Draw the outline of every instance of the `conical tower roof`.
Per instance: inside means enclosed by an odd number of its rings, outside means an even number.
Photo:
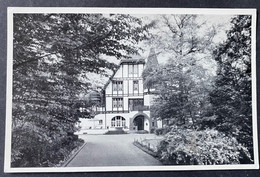
[[[151,47],[149,55],[147,59],[146,67],[153,67],[156,66],[154,67],[158,66],[158,62],[156,52],[155,54],[155,50],[156,49],[152,48]]]

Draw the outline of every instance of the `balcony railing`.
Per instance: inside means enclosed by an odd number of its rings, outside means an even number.
[[[106,94],[106,97],[113,97],[116,96],[114,97],[118,96],[127,97],[140,96],[144,96],[144,94],[142,93],[115,93],[111,94]]]
[[[137,105],[133,106],[129,108],[131,112],[132,111],[149,111],[149,106],[140,105]]]
[[[139,111],[139,112],[143,111],[147,111],[151,110],[149,108],[149,106],[146,106],[141,105],[137,106],[133,106],[132,109],[130,107],[129,110],[120,110],[106,111],[103,109],[99,109],[96,111],[95,112],[96,116],[98,114],[104,114],[119,113],[128,113],[134,111]]]
[[[122,110],[120,111],[114,110],[112,111],[97,111],[96,114],[104,114],[117,113],[129,113],[129,110]]]

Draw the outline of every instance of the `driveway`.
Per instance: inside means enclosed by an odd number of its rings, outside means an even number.
[[[76,167],[99,166],[155,166],[162,165],[161,162],[156,159],[148,154],[144,152],[132,144],[135,138],[136,139],[152,138],[156,136],[152,134],[124,134],[120,135],[79,135],[79,138],[84,139],[87,143],[81,150],[70,162],[66,167]]]

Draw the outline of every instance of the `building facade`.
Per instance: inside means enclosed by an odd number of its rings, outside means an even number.
[[[105,108],[100,108],[100,112],[95,117],[96,120],[98,120],[98,125],[100,128],[111,129],[121,128],[125,130],[145,130],[150,132],[151,128],[155,127],[156,123],[150,118],[150,106],[152,101],[153,95],[148,95],[145,91],[143,86],[143,82],[142,73],[144,69],[145,63],[145,59],[127,59],[125,60],[121,60],[120,65],[118,69],[105,86],[104,90],[105,104]]]
[[[142,74],[146,64],[145,59],[138,58],[134,58],[121,60],[120,64],[117,70],[114,74],[105,85],[103,89],[103,95],[101,100],[103,106],[95,108],[96,116],[92,119],[81,119],[81,127],[84,129],[96,129],[111,130],[120,128],[126,131],[136,131],[145,130],[149,132],[154,128],[158,128],[162,126],[161,121],[155,120],[151,118],[150,108],[156,95],[152,93],[150,89],[148,90],[144,89],[143,80]],[[150,55],[148,56],[147,63],[148,65],[153,66],[151,63],[158,63],[157,59],[154,53],[154,51],[150,51]]]

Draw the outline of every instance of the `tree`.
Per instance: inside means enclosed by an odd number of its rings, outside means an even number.
[[[75,124],[78,120],[78,113],[79,97],[80,93],[89,91],[92,85],[88,79],[87,73],[92,72],[107,75],[109,70],[114,70],[117,66],[111,62],[105,59],[101,59],[100,55],[113,56],[117,58],[127,57],[127,54],[136,53],[138,49],[134,45],[147,37],[149,25],[144,26],[139,19],[128,15],[124,15],[80,14],[14,14],[13,79],[13,105],[12,128],[12,166],[20,167],[25,166],[29,167],[36,166],[54,166],[64,159],[67,154],[76,146],[77,138],[73,134],[76,130]]]
[[[160,92],[158,96],[157,102],[153,107],[154,115],[163,119],[170,119],[174,122],[180,124],[184,124],[188,121],[195,123],[196,121],[196,116],[203,117],[207,112],[205,108],[208,105],[203,103],[209,102],[207,96],[210,89],[210,84],[212,75],[211,76],[201,61],[210,61],[211,52],[210,51],[215,44],[211,42],[215,34],[215,29],[211,28],[205,31],[205,23],[201,23],[197,21],[197,15],[161,15],[162,22],[157,26],[160,26],[160,31],[156,31],[151,40],[157,47],[157,51],[163,53],[169,58],[166,64],[155,74],[158,78],[152,79],[157,82],[157,88]]]
[[[235,136],[239,142],[248,147],[252,157],[253,157],[252,121],[252,111],[251,80],[251,16],[245,15],[241,15],[233,18],[231,22],[232,26],[231,28],[227,33],[228,37],[226,41],[219,46],[217,50],[215,50],[215,59],[218,64],[218,70],[214,89],[211,93],[211,102],[213,105],[215,114],[217,115],[216,121],[217,129],[229,135]]]

